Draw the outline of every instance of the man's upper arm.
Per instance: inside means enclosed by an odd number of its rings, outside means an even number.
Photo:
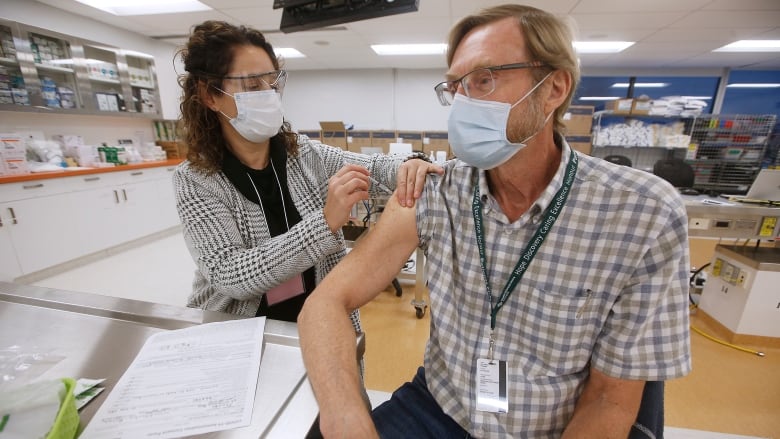
[[[415,208],[400,207],[394,194],[388,201],[382,214],[376,225],[370,228],[368,233],[358,240],[355,246],[345,259],[336,266],[326,278],[318,289],[323,289],[329,294],[336,294],[349,308],[354,309],[364,305],[390,284],[400,271],[418,244],[416,225]]]

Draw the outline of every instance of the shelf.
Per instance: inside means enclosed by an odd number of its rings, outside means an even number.
[[[161,105],[159,87],[154,68],[154,57],[133,57],[130,61],[131,70],[126,62],[123,49],[110,47],[101,42],[84,40],[76,37],[0,18],[0,29],[7,29],[15,41],[27,41],[28,44],[18,45],[16,59],[12,56],[0,58],[0,66],[17,83],[23,83],[30,105],[0,104],[0,111],[35,113],[52,113],[157,119],[161,118]],[[130,104],[126,111],[101,111],[95,93],[116,93],[119,102]],[[61,97],[67,108],[45,106],[48,102],[53,104],[55,92],[63,90]],[[133,104],[135,94],[144,95],[146,105],[142,107]],[[141,113],[143,108],[154,112]],[[105,69],[98,72],[94,68]]]
[[[39,63],[34,64],[38,70],[42,70],[55,72],[73,74],[74,72],[73,68],[62,67],[45,64]]]
[[[142,88],[153,90],[155,89],[154,85],[152,84],[144,83],[132,82],[130,83],[131,87]]]
[[[593,145],[594,148],[610,148],[643,149],[645,148],[650,149],[674,149],[685,150],[689,147],[673,146],[655,146],[657,145],[649,146],[627,145]]]
[[[615,113],[611,110],[604,110],[600,111],[594,112],[594,118],[604,116],[611,117],[634,118],[645,118],[668,119],[695,119],[699,116],[676,115],[658,114],[642,114],[620,113]]]
[[[120,81],[117,79],[103,78],[95,77],[89,76],[90,81],[109,84],[120,84]]]

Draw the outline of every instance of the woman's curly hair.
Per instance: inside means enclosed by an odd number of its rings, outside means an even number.
[[[224,153],[227,143],[223,136],[218,114],[204,105],[199,94],[199,84],[204,84],[207,93],[213,93],[216,87],[222,89],[222,78],[227,75],[233,60],[236,48],[247,45],[252,45],[263,49],[270,57],[275,69],[279,69],[280,65],[271,45],[259,31],[243,26],[235,26],[225,22],[208,20],[194,27],[185,47],[178,52],[184,66],[186,73],[180,76],[178,81],[183,91],[180,106],[181,116],[179,120],[180,134],[188,148],[187,158],[194,167],[208,173],[218,172],[221,168]],[[274,144],[282,143],[290,155],[297,155],[297,136],[292,130],[289,122],[285,121],[280,130],[270,141]]]

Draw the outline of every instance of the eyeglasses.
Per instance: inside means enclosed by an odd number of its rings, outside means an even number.
[[[287,76],[286,70],[277,70],[268,72],[250,75],[240,76],[226,76],[222,77],[223,81],[232,83],[230,89],[240,92],[267,90],[273,89],[281,94],[286,84]]]
[[[545,63],[538,61],[532,61],[530,62],[516,63],[480,68],[467,73],[458,79],[448,81],[444,81],[436,85],[434,89],[442,106],[447,106],[451,105],[458,90],[459,86],[463,88],[463,92],[467,97],[478,99],[488,95],[495,90],[495,71],[542,67],[546,67]]]

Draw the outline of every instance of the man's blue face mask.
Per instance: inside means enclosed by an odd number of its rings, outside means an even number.
[[[517,152],[526,146],[526,142],[537,134],[549,120],[553,112],[546,117],[542,126],[531,135],[518,143],[511,143],[507,138],[506,131],[510,110],[530,96],[549,76],[552,72],[546,76],[514,104],[483,100],[470,98],[462,94],[455,95],[448,121],[448,132],[449,142],[456,157],[470,165],[483,170],[492,169],[506,162]]]

